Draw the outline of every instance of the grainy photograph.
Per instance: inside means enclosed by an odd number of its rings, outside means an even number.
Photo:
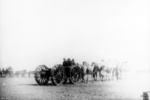
[[[150,0],[0,0],[0,100],[150,100]]]

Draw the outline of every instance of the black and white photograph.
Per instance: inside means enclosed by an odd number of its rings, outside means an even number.
[[[0,100],[150,100],[150,0],[0,0]]]

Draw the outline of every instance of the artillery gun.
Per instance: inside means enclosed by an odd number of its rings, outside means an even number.
[[[68,82],[68,79],[70,83],[73,84],[77,83],[79,81],[80,77],[80,67],[76,65],[73,65],[66,67],[60,64],[56,64],[58,65],[53,66],[55,67],[49,68],[45,65],[41,65],[37,66],[37,68],[35,70],[34,77],[36,82],[40,85],[45,85],[50,81],[51,81],[53,85],[58,85]]]

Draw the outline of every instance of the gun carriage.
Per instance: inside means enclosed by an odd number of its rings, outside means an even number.
[[[58,65],[53,66],[55,67],[49,68],[45,65],[41,65],[37,66],[37,69],[36,67],[34,75],[36,82],[40,85],[45,85],[50,81],[51,81],[53,85],[58,85],[69,82],[69,83],[74,84],[78,82],[80,78],[80,67],[75,64],[71,64],[67,66],[63,64],[62,65],[60,64],[56,64]]]

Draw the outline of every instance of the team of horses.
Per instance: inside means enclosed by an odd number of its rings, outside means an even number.
[[[120,66],[116,64],[116,66],[114,67],[109,67],[105,65],[101,65],[95,62],[91,62],[93,63],[91,65],[85,61],[81,64],[77,64],[77,66],[79,66],[81,70],[80,74],[80,78],[84,83],[88,83],[89,82],[89,78],[91,78],[92,82],[97,81],[98,81],[98,79],[102,81],[108,81],[115,80],[119,80],[123,78],[123,70]]]

